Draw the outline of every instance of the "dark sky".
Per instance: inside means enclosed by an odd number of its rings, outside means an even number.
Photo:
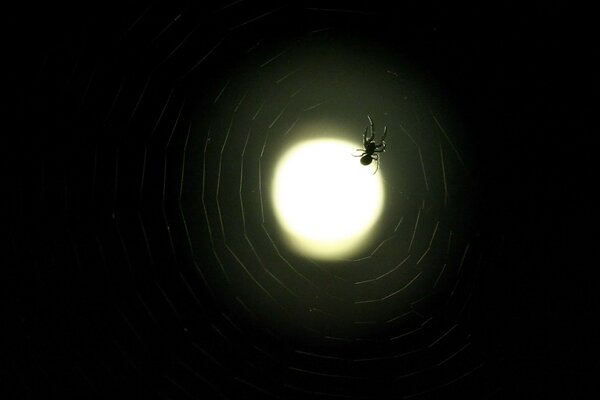
[[[422,1],[393,8],[372,2],[274,2],[241,0],[219,5],[169,1],[144,4],[65,6],[15,10],[8,52],[15,68],[9,78],[16,86],[16,129],[5,134],[13,147],[6,147],[9,250],[8,287],[11,331],[17,333],[8,381],[20,398],[324,398],[546,398],[558,394],[575,399],[593,394],[591,367],[598,363],[591,350],[599,332],[591,325],[594,262],[585,256],[592,238],[583,231],[591,205],[583,189],[592,184],[590,130],[582,118],[592,110],[586,102],[588,49],[577,11],[557,4],[487,6],[471,8]],[[362,256],[325,263],[300,256],[287,249],[273,215],[269,194],[270,179],[277,157],[298,139],[303,127],[322,123],[340,127],[347,139],[360,141],[367,114],[390,131],[380,169],[386,184],[386,206]]]

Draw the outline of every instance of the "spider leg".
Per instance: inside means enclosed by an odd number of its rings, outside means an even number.
[[[380,143],[376,145],[376,149],[373,151],[380,153],[380,152],[384,152],[386,147],[385,138],[387,134],[387,126],[385,126],[384,129],[384,131],[381,142]]]
[[[376,161],[376,169],[373,174],[373,175],[378,171],[379,165],[379,160],[378,156],[376,159],[374,156],[374,160]]]
[[[363,135],[363,147],[366,148],[367,146],[367,135],[368,127],[366,127],[364,132]],[[361,151],[363,150],[361,149],[360,149]]]
[[[351,156],[358,157],[362,157],[367,154],[363,152],[362,154],[358,155],[351,154],[353,155]],[[357,149],[357,150],[362,152],[364,150],[362,149]]]
[[[368,118],[370,125],[370,131],[371,133],[369,141],[370,142],[374,140],[375,133],[375,129],[374,124],[370,116],[368,114]]]

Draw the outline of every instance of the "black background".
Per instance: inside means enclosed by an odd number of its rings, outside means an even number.
[[[471,8],[430,2],[408,3],[394,7],[374,3],[297,3],[280,8],[278,4],[242,2],[216,15],[217,5],[168,3],[145,4],[50,6],[17,9],[9,34],[9,59],[16,67],[8,78],[18,89],[13,100],[17,125],[4,132],[8,209],[9,257],[5,274],[11,330],[15,327],[16,341],[7,344],[17,355],[9,358],[10,377],[1,379],[18,392],[15,398],[82,397],[187,398],[226,392],[229,398],[263,397],[250,386],[235,386],[234,377],[206,372],[209,363],[195,367],[196,379],[177,369],[171,355],[189,352],[185,340],[166,322],[150,328],[139,321],[138,329],[146,329],[143,340],[136,340],[118,312],[132,303],[127,284],[119,285],[119,268],[103,267],[95,238],[116,235],[105,217],[114,207],[110,184],[115,170],[96,170],[96,187],[90,188],[92,150],[119,140],[125,147],[136,143],[137,135],[127,131],[130,109],[108,129],[104,126],[107,107],[121,79],[110,74],[123,68],[143,74],[179,42],[166,42],[154,51],[143,46],[157,33],[142,22],[156,19],[156,26],[165,26],[179,10],[200,24],[188,24],[176,38],[181,39],[194,25],[207,41],[197,45],[205,52],[230,26],[271,11],[278,10],[252,23],[246,34],[272,33],[284,39],[301,31],[308,20],[316,19],[344,34],[382,41],[410,56],[418,66],[441,82],[456,109],[461,110],[475,164],[476,200],[473,216],[483,235],[504,240],[504,252],[479,277],[470,325],[491,365],[485,372],[495,384],[485,388],[440,389],[450,395],[496,398],[548,398],[558,393],[571,398],[583,398],[594,392],[592,371],[597,362],[592,350],[597,339],[592,302],[594,261],[585,255],[592,245],[590,201],[582,189],[593,184],[591,130],[582,119],[592,109],[585,101],[589,85],[586,76],[588,55],[592,53],[582,29],[584,11],[555,4],[509,4]],[[187,60],[175,60],[153,76],[166,87]],[[221,54],[220,63],[204,67],[218,77],[233,63],[240,49],[230,48],[231,60]],[[286,363],[286,345],[267,362],[273,370]],[[91,78],[114,84],[104,92],[87,85]],[[206,297],[202,311],[210,316],[218,307]],[[157,267],[148,279],[169,281]],[[361,11],[310,13],[307,8]],[[197,382],[181,389],[167,380]],[[249,331],[248,343],[266,340]],[[274,378],[270,390],[284,397]],[[372,390],[384,398],[385,387]],[[152,112],[141,107],[136,117]]]

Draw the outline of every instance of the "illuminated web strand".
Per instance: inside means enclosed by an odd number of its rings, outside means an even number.
[[[322,101],[310,106],[303,109],[302,111],[306,112],[309,111],[313,110],[317,108],[330,101],[331,100],[324,100],[326,101]]]
[[[294,128],[299,120],[299,117],[295,119],[290,126],[284,133],[283,136],[287,136]]]
[[[280,84],[281,82],[285,80],[299,71],[300,71],[300,68],[298,68],[286,74],[280,78],[276,80],[276,84]]]
[[[416,279],[418,279],[422,273],[422,271],[420,271],[420,272],[401,288],[383,297],[376,299],[357,301],[355,301],[355,304],[364,304],[369,303],[380,302],[384,301],[405,290],[413,284]]]
[[[189,252],[193,260],[195,257],[193,247],[189,231],[182,204],[182,199],[184,182],[186,162],[187,158],[187,150],[191,128],[191,122],[190,122],[187,130],[182,153],[181,174],[179,191],[178,200],[178,207],[181,218],[186,236],[188,247]],[[207,282],[204,276],[200,271],[203,281]]]
[[[457,274],[460,274],[466,258],[468,252],[470,248],[470,243],[467,243],[464,250],[463,255],[459,264],[459,268],[458,269]]]
[[[290,98],[293,98],[305,89],[305,87],[307,86],[303,85],[290,95]]]
[[[259,392],[271,398],[279,398],[279,396],[277,396],[271,392],[259,386],[248,381],[237,376],[233,378],[235,379],[234,380],[254,389]]]
[[[380,242],[372,251],[369,255],[355,259],[345,259],[341,258],[337,260],[343,261],[352,262],[359,262],[373,257],[386,243],[390,241],[396,237],[396,235],[391,235]]]
[[[202,303],[198,298],[188,281],[182,273],[183,272],[179,271],[178,275],[184,285],[194,301],[197,306],[202,306]],[[208,287],[207,283],[202,273],[199,271],[201,273],[202,279],[206,287],[207,286]]]
[[[358,363],[362,363],[377,362],[400,359],[420,353],[424,351],[424,348],[420,348],[418,349],[412,350],[396,354],[391,355],[379,356],[375,357],[355,358],[351,361]]]
[[[181,82],[191,73],[203,63],[218,47],[220,47],[227,37],[228,36],[223,36],[210,50],[185,73],[177,80],[178,83]]]
[[[295,350],[294,352],[301,355],[306,356],[325,359],[337,360],[342,361],[346,361],[346,358],[335,356],[325,355],[312,352],[309,352],[301,350]]]
[[[145,249],[148,257],[148,261],[150,265],[154,264],[153,254],[151,250],[151,248],[143,219],[143,218],[140,211],[139,212],[138,210],[137,215],[141,230],[143,239],[144,239]]]
[[[415,310],[408,310],[408,311],[404,313],[391,318],[384,322],[389,323],[393,323],[397,321],[405,318],[411,315],[415,315],[419,318],[422,318],[422,316],[414,311]]]
[[[360,10],[344,9],[337,9],[321,8],[307,7],[304,9],[311,11],[315,11],[331,13],[342,13],[353,14],[374,15],[381,15],[383,14],[379,12],[369,11]]]
[[[265,272],[291,295],[296,299],[300,299],[300,296],[297,294],[292,290],[284,283],[277,277],[267,268],[263,266],[263,268]]]
[[[148,143],[152,137],[153,138],[157,128],[160,123],[169,104],[173,93],[174,92],[174,88],[172,88],[165,102],[164,106],[163,106],[159,115],[147,140]]]
[[[154,5],[150,5],[135,19],[125,32],[125,36],[127,36],[137,25],[147,13],[153,6]]]
[[[256,345],[253,345],[252,348],[262,355],[267,357],[269,360],[274,361],[275,361],[275,356],[271,353],[267,351]]]
[[[438,120],[431,109],[429,109],[431,115],[434,121],[440,130],[443,134],[445,138],[450,145],[458,159],[460,163],[464,166],[465,166],[464,160],[463,159],[458,150],[450,138],[445,130],[439,122]]]
[[[159,325],[158,321],[146,303],[143,299],[141,295],[137,290],[136,292],[136,296],[138,300],[147,314],[154,324],[158,326]]]
[[[240,328],[227,314],[224,313],[226,312],[221,311],[221,316],[231,326],[238,334],[242,335],[244,334]]]
[[[229,282],[229,278],[227,273],[219,256],[216,250],[213,236],[210,221],[208,215],[206,204],[205,196],[206,180],[206,167],[207,151],[210,140],[211,142],[210,133],[210,129],[209,129],[203,152],[202,171],[202,185],[201,194],[202,204],[210,241],[213,254],[227,282]]]
[[[199,23],[194,26],[194,27],[183,39],[179,41],[179,42],[167,56],[156,66],[155,70],[156,70],[166,63],[185,43],[196,31],[203,24]]]
[[[262,110],[266,102],[266,100],[263,100],[263,101],[255,113],[252,118],[252,121],[256,120],[256,119]]]
[[[127,77],[123,76],[114,98],[109,108],[102,124],[103,127],[106,127],[112,116],[113,112],[120,97],[126,78]]]
[[[87,83],[85,88],[84,89],[82,96],[78,103],[78,107],[80,111],[85,101],[95,75],[96,73],[96,66],[94,66],[91,72]]]
[[[341,379],[355,380],[359,380],[369,379],[365,377],[354,376],[339,374],[325,373],[292,366],[288,366],[287,369],[292,371],[299,372],[305,374],[316,375],[316,376],[336,378]]]
[[[125,313],[121,308],[121,307],[117,306],[116,308],[119,315],[123,320],[134,335],[138,341],[140,344],[142,340],[140,335],[135,328]]]
[[[216,260],[227,283],[231,282],[230,281],[229,275],[226,271],[222,261],[218,254],[217,250],[213,246],[212,251],[214,256]]]
[[[145,143],[143,147],[144,153],[143,151],[142,167],[140,181],[139,189],[138,202],[138,209],[140,209],[143,202],[143,194],[145,178],[147,163],[147,152],[148,154],[147,146]]]
[[[266,288],[262,285],[260,283],[254,276],[246,267],[244,263],[242,261],[237,255],[229,246],[226,242],[225,245],[226,248],[236,261],[242,268],[254,283],[266,294],[269,299],[271,299],[274,303],[279,304],[279,303]]]
[[[262,259],[256,250],[247,233],[247,228],[245,215],[244,198],[243,200],[244,173],[245,155],[247,147],[251,134],[252,127],[250,127],[246,136],[240,159],[240,174],[239,195],[240,207],[242,222],[243,235],[252,252],[258,261],[260,265],[264,268],[264,264]]]
[[[200,380],[203,384],[207,386],[216,394],[220,397],[224,397],[221,391],[219,391],[215,385],[209,381],[206,377],[202,375],[196,370],[183,361],[179,357],[175,357],[175,361],[196,378]]]
[[[182,322],[181,314],[179,312],[172,301],[171,300],[160,284],[160,283],[155,281],[154,284],[160,293],[162,297],[168,305],[171,310],[173,314],[179,322]]]
[[[214,322],[210,322],[209,325],[214,332],[228,345],[231,345],[231,341],[222,331]]]
[[[447,204],[448,192],[446,176],[446,173],[444,159],[444,155],[441,143],[439,143],[439,148],[441,163],[443,181],[444,195],[444,205],[446,205]]]
[[[303,398],[313,397],[311,398],[332,397],[341,399],[362,400],[369,400],[370,396],[349,395],[345,395],[340,393],[333,393],[307,389],[296,386],[288,383],[284,383],[283,387],[290,390],[295,398],[297,398],[299,393]]]
[[[189,399],[194,397],[191,393],[175,380],[176,379],[163,373],[162,377],[168,382],[176,388],[182,393],[186,395]]]
[[[457,314],[459,316],[461,316],[466,309],[473,295],[471,294],[473,293],[469,293],[466,300],[464,302]]]
[[[451,246],[453,234],[453,230],[451,229],[450,228],[449,233],[448,242],[446,252],[446,257],[448,257],[450,253]]]
[[[468,347],[472,344],[469,342],[468,342],[458,350],[453,353],[448,357],[444,359],[437,364],[437,366],[440,366],[446,363],[455,357],[462,352]]]
[[[433,244],[434,238],[435,240],[436,235],[439,225],[439,221],[436,221],[436,223],[430,240],[428,246],[424,252],[416,263],[417,265],[421,263],[421,262],[429,253]]]
[[[123,252],[128,270],[131,277],[133,280],[133,269],[132,265],[127,246],[126,247],[125,241],[121,232],[118,221],[114,220],[115,226],[115,231],[119,240],[120,247]]]
[[[254,319],[256,320],[258,319],[256,315],[245,303],[239,296],[235,296],[235,299],[244,311]]]
[[[182,152],[181,174],[179,191],[178,202],[178,206],[185,233],[190,254],[193,260],[193,264],[194,268],[198,273],[206,289],[208,289],[210,294],[214,297],[213,293],[210,291],[210,287],[202,270],[197,264],[191,239],[187,222],[183,208],[182,203],[184,180],[186,169],[187,151],[192,124],[190,120],[186,134]],[[179,277],[198,306],[202,304],[192,289],[188,281],[180,270]]]
[[[263,226],[265,222],[264,211],[263,199],[262,178],[262,160],[265,148],[268,140],[269,132],[267,131],[260,154],[258,162],[258,183],[260,203],[261,215],[261,219]]]
[[[213,104],[216,104],[222,95],[223,94],[230,83],[231,82],[231,78],[230,80],[229,78],[221,90],[218,94],[213,101]]]
[[[412,246],[414,242],[415,236],[417,231],[420,218],[421,211],[423,208],[422,206],[418,208],[417,214],[414,227],[413,226],[413,231],[410,243],[407,251],[410,253]]]
[[[174,23],[177,22],[182,15],[182,13],[180,13],[176,16],[170,21],[168,23],[149,43],[148,45],[151,45],[159,39],[163,34],[167,32]]]
[[[252,126],[248,130],[242,151],[241,155],[240,168],[240,173],[239,194],[240,206],[242,222],[242,226],[244,234],[246,234],[246,223],[244,207],[243,194],[243,184],[244,170],[245,154],[246,150],[251,134]]]
[[[402,124],[399,124],[399,125],[401,129],[409,138],[413,143],[416,146],[419,157],[422,173],[427,193],[428,192],[430,191],[429,186],[426,170],[420,145],[416,142],[410,133],[404,128]]]
[[[199,344],[192,340],[191,343],[192,347],[194,347],[203,357],[204,358],[210,361],[215,365],[221,369],[225,371],[226,371],[230,370],[227,368],[221,363],[211,354],[205,349],[200,346]]]
[[[255,49],[261,44],[261,41],[258,41],[252,45],[246,50],[246,54],[248,54],[252,52]]]
[[[378,276],[374,278],[357,282],[353,283],[356,285],[360,285],[362,284],[374,282],[379,280],[389,275],[397,270],[402,266],[404,265],[404,264],[411,256],[409,253],[402,261],[391,269]]]
[[[418,150],[418,153],[424,180],[426,189],[427,193],[428,192],[430,191],[429,186],[427,175],[423,158],[422,152],[420,146],[419,146],[417,150]]]
[[[178,125],[185,102],[183,102],[179,110],[174,124],[166,144],[165,147],[165,156],[163,170],[163,182],[162,195],[161,206],[163,218],[167,231],[172,255],[175,260],[177,257],[175,247],[171,231],[171,228],[168,221],[165,205],[166,187],[167,177],[168,155],[168,149],[175,131]]]
[[[234,114],[237,113],[240,107],[244,101],[248,93],[246,91],[240,98],[237,104],[234,109]]]
[[[285,49],[269,59],[259,66],[262,68],[274,61],[280,57],[288,51],[288,49]]]
[[[222,7],[214,11],[216,12],[213,13],[217,14],[231,7],[236,5],[245,0],[234,0],[233,2],[229,3]]]
[[[319,264],[319,263],[309,257],[306,257],[306,260],[313,265],[322,273],[340,282],[340,283],[347,284],[350,282],[332,271],[327,269]]]
[[[281,260],[296,274],[300,277],[312,287],[316,289],[316,287],[313,282],[300,273],[283,255],[276,244],[273,240],[264,224],[261,224],[262,228],[274,249]]]
[[[453,325],[444,333],[430,344],[428,347],[432,347],[434,346],[442,340],[454,330],[458,325],[458,323],[456,323]]]
[[[118,187],[119,165],[119,156],[120,150],[118,145],[115,150],[115,165],[114,169],[115,171],[114,175],[113,194],[113,202],[114,206],[113,210],[113,214],[114,216],[118,203]],[[66,210],[68,208],[67,201],[67,197],[65,192],[65,208]],[[65,190],[66,192],[66,179],[65,181]]]
[[[121,355],[132,369],[138,373],[141,373],[141,370],[137,363],[134,362],[131,357],[130,353],[128,353],[116,339],[113,339],[112,342],[117,349]]]
[[[92,180],[91,185],[90,196],[90,200],[91,204],[95,204],[95,195],[97,182],[98,166],[98,146],[94,146],[93,155]],[[45,168],[45,164],[43,159],[39,161],[41,165],[40,170],[40,178],[39,183],[40,189],[40,193],[43,193],[45,190],[44,186]]]
[[[444,272],[447,265],[448,264],[444,263],[434,283],[433,288],[436,288]]]
[[[415,376],[430,372],[433,370],[433,367],[429,366],[428,367],[422,368],[409,373],[406,373],[395,377],[394,380],[396,382],[401,381],[407,378],[414,378]],[[404,398],[408,397],[406,395],[402,397]]]
[[[128,120],[127,121],[127,127],[129,127],[135,116],[142,100],[143,99],[149,84],[150,84],[151,76],[148,76],[140,94],[137,99],[134,105]],[[169,102],[168,98],[167,101],[165,105],[165,109]],[[159,122],[162,115],[162,113],[159,117]],[[163,110],[164,112],[164,107]]]
[[[404,220],[404,216],[401,216],[398,222],[395,227],[393,232],[396,233],[401,224]]]
[[[280,118],[286,110],[287,109],[287,105],[285,106],[284,106],[280,112],[271,123],[268,127],[268,129],[271,129]]]
[[[391,341],[399,340],[400,339],[405,338],[419,332],[423,329],[421,325],[420,327],[405,332],[401,334],[390,338]]]
[[[440,389],[447,386],[451,385],[468,376],[472,374],[476,371],[483,367],[484,363],[483,363],[476,366],[470,370],[449,381],[442,384],[426,390],[420,391],[420,392],[405,396],[405,398],[412,398],[426,394]]]
[[[232,117],[219,153],[219,160],[217,172],[216,197],[215,195],[218,216],[222,234],[224,240],[226,240],[225,228],[224,226],[220,204],[220,188],[222,167],[223,155],[226,146],[229,138],[230,133],[233,123],[233,117]]]

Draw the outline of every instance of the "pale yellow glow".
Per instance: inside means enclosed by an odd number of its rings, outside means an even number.
[[[377,221],[382,211],[384,198],[383,186],[380,171],[373,175],[375,168],[375,160],[368,166],[361,165],[358,157],[352,157],[356,153],[357,144],[337,139],[320,139],[303,142],[295,146],[283,155],[276,169],[273,185],[273,200],[275,212],[279,223],[288,236],[288,243],[296,250],[310,257],[332,259],[350,255],[358,251],[365,240],[365,236]]]

